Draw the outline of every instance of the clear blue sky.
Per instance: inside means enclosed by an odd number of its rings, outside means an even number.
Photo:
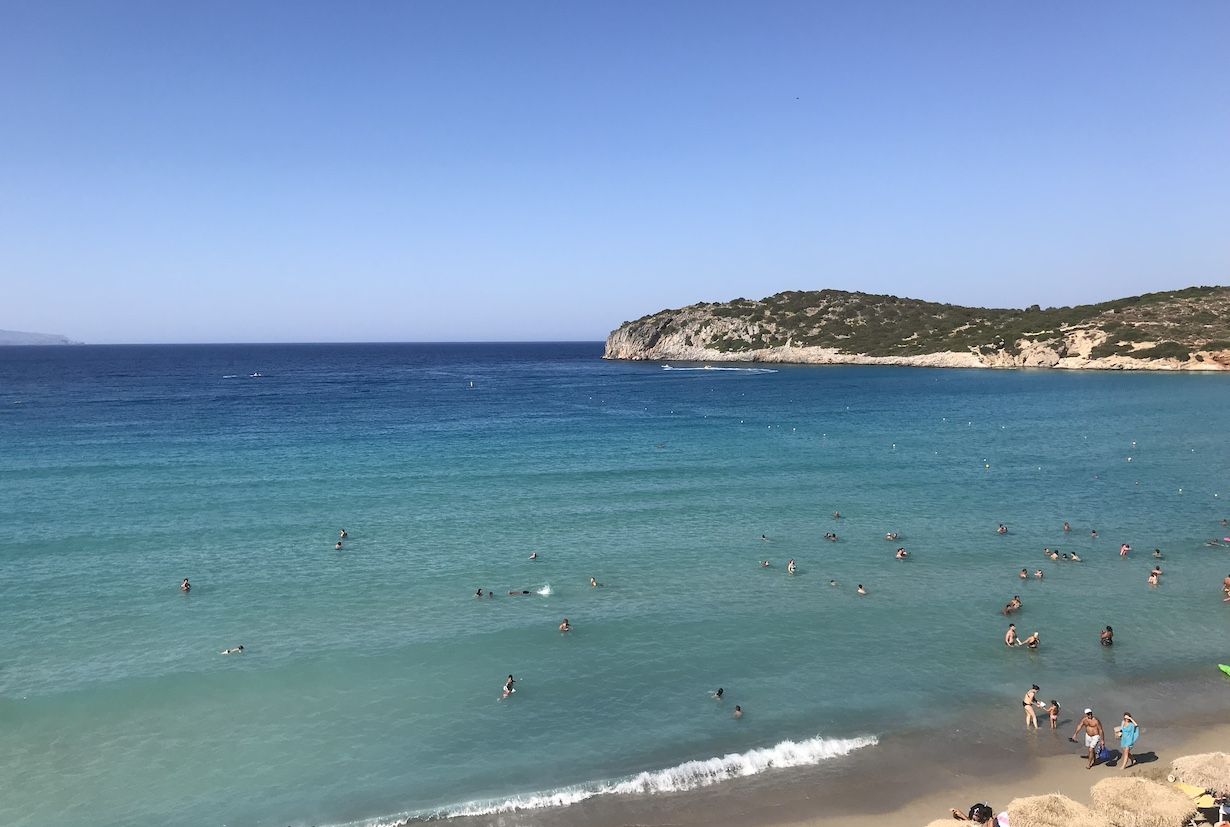
[[[2,0],[0,18],[0,328],[55,332],[91,342],[599,339],[625,319],[691,302],[831,287],[997,306],[1069,304],[1203,283],[1230,283],[1230,2],[1181,2],[621,2],[29,2]]]

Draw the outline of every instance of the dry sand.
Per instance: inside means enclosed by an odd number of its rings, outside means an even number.
[[[1072,754],[1041,757],[1009,775],[1001,772],[981,777],[949,773],[946,781],[900,805],[882,809],[869,800],[866,812],[832,815],[779,823],[781,827],[871,827],[925,825],[934,819],[948,817],[951,807],[966,811],[974,802],[987,802],[998,809],[1014,798],[1051,793],[1060,793],[1086,805],[1090,803],[1089,789],[1095,782],[1111,775],[1140,776],[1164,782],[1172,759],[1181,755],[1222,750],[1230,743],[1230,724],[1220,723],[1212,726],[1186,726],[1143,736],[1140,743],[1146,761],[1127,770],[1099,765],[1088,771],[1074,744]],[[1116,743],[1112,736],[1107,745]],[[931,775],[936,768],[924,771]]]

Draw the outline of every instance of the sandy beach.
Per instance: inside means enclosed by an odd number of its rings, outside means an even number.
[[[600,798],[565,807],[448,820],[453,827],[694,827],[855,827],[924,825],[949,816],[953,807],[965,812],[975,802],[987,802],[997,810],[1018,798],[1057,792],[1088,805],[1090,786],[1107,777],[1136,776],[1164,781],[1174,757],[1226,749],[1230,735],[1230,686],[1218,675],[1107,687],[1092,703],[1109,734],[1126,708],[1143,722],[1137,765],[1122,771],[1116,762],[1087,769],[1083,746],[1068,741],[1082,710],[1066,708],[1054,733],[1043,719],[1039,731],[1026,733],[1015,715],[1000,707],[964,714],[953,727],[883,734],[878,745],[816,766],[769,772],[696,790],[635,797]],[[1107,742],[1114,752],[1118,742],[1112,733]]]
[[[898,804],[890,794],[883,802],[868,798],[864,812],[825,816],[781,823],[781,827],[868,827],[872,825],[924,825],[935,819],[946,817],[954,807],[964,812],[974,802],[987,802],[997,810],[1016,798],[1053,793],[1059,793],[1084,804],[1090,804],[1089,788],[1111,773],[1165,781],[1172,759],[1185,755],[1225,750],[1230,740],[1230,725],[1222,722],[1203,724],[1189,724],[1159,732],[1145,744],[1141,763],[1126,770],[1098,765],[1088,771],[1076,745],[1071,754],[1045,756],[1011,772],[1000,772],[980,777],[963,772],[951,772],[940,766],[924,768],[920,772],[936,784],[931,790]]]

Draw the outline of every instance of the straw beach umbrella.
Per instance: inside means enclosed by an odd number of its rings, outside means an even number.
[[[1176,758],[1172,763],[1172,779],[1188,784],[1218,792],[1230,792],[1230,753],[1222,752],[1214,752]]]
[[[1091,788],[1091,798],[1095,811],[1109,820],[1116,827],[1182,827],[1198,811],[1191,800],[1173,788],[1161,783],[1136,777],[1103,779]]]
[[[1065,796],[1056,794],[1017,798],[1009,803],[1007,809],[1012,827],[1110,827],[1110,823],[1106,818],[1095,813],[1087,807]]]

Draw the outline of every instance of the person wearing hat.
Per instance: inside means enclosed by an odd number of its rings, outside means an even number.
[[[1096,762],[1098,753],[1104,740],[1104,732],[1101,722],[1093,713],[1092,709],[1086,707],[1082,718],[1072,736],[1068,740],[1076,744],[1076,736],[1085,731],[1085,745],[1088,751],[1088,760],[1087,769],[1091,769]]]

